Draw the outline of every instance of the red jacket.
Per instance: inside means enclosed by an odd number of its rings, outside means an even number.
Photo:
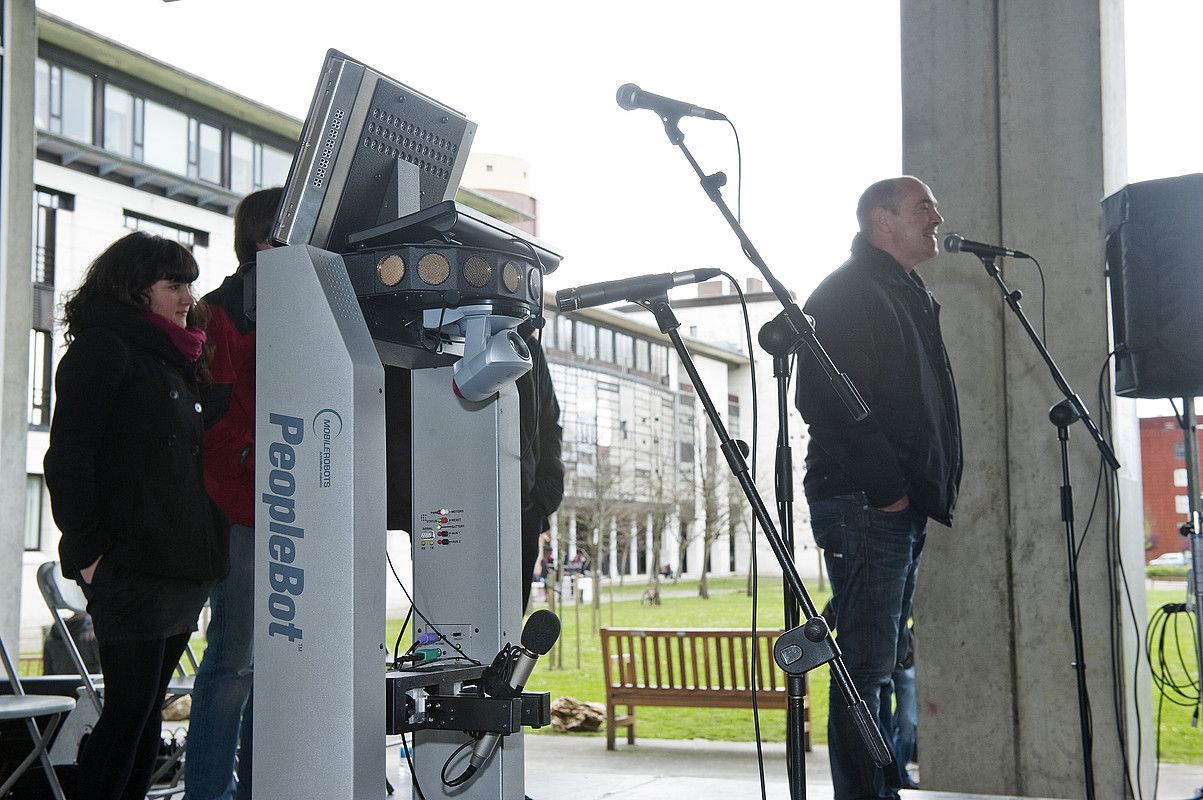
[[[253,527],[255,514],[254,497],[255,370],[255,323],[245,313],[244,298],[248,275],[254,264],[242,266],[204,299],[209,306],[208,342],[213,346],[212,363],[212,382],[204,391],[204,403],[210,420],[216,419],[205,432],[204,480],[209,494],[226,515],[231,523]]]

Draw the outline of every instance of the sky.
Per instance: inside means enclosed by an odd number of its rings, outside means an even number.
[[[898,0],[848,0],[841,2],[758,0],[611,0],[603,5],[544,0],[461,0],[447,4],[345,0],[336,4],[297,0],[37,0],[40,8],[296,117],[305,115],[326,49],[337,49],[462,112],[479,125],[474,152],[513,155],[531,164],[531,191],[540,201],[540,236],[566,257],[547,285],[553,289],[625,276],[715,266],[744,277],[756,274],[682,154],[670,144],[654,112],[618,108],[614,91],[624,83],[726,113],[737,129],[743,155],[742,192],[736,193],[739,163],[732,129],[726,123],[690,118],[681,121],[686,144],[706,172],[724,171],[730,181],[723,194],[774,274],[801,297],[845,258],[855,227],[852,208],[865,185],[901,169],[901,116]],[[1125,7],[1129,182],[1203,171],[1203,110],[1197,81],[1203,70],[1203,4],[1197,0],[1129,0]],[[864,125],[865,108],[884,124]]]

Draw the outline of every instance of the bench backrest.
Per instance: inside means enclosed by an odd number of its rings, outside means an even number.
[[[606,686],[612,687],[677,689],[749,690],[753,684],[752,668],[753,661],[752,632],[747,629],[705,629],[601,628],[601,635]],[[757,630],[755,661],[757,665],[755,684],[760,691],[785,691],[786,677],[773,660],[773,643],[784,631],[779,629]]]

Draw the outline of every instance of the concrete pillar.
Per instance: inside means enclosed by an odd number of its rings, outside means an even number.
[[[34,62],[36,55],[36,20],[33,0],[0,0],[0,173],[0,375],[3,379],[0,391],[0,519],[6,521],[0,527],[0,632],[15,658],[19,653],[19,626],[25,520],[26,462],[26,437],[28,430],[28,383],[31,301],[32,210],[34,146],[33,113]]]
[[[652,548],[653,544],[654,524],[654,520],[653,516],[650,512],[646,515],[644,528],[645,528],[644,546],[645,550],[645,560],[648,572],[659,571],[661,564],[661,557],[660,553],[654,553]]]
[[[639,575],[638,564],[639,530],[637,519],[632,518],[629,531],[630,541],[628,549],[628,561],[627,574],[634,576]]]
[[[1083,797],[1084,775],[1068,603],[1067,547],[1061,518],[1059,445],[1047,409],[1062,398],[1042,360],[976,257],[946,255],[918,268],[944,305],[942,324],[957,378],[964,427],[965,471],[954,531],[931,525],[915,607],[923,785],[925,789],[1057,797]],[[1025,0],[902,0],[903,169],[929,182],[947,219],[943,230],[1037,254],[1048,278],[1047,335],[1052,357],[1100,424],[1097,378],[1110,348],[1099,200],[1125,183],[1122,0],[1061,0],[1047,4]],[[1151,755],[1147,679],[1131,684],[1140,645],[1112,562],[1122,561],[1131,580],[1127,594],[1144,620],[1143,529],[1139,522],[1139,446],[1129,436],[1133,404],[1117,403],[1123,509],[1137,524],[1121,526],[1118,548],[1108,546],[1099,514],[1082,545],[1079,562],[1097,797],[1128,797],[1122,766],[1124,751],[1134,760],[1137,734]],[[1079,538],[1085,531],[1100,454],[1081,423],[1069,431]],[[1011,288],[1024,290],[1024,308],[1039,331],[1042,298],[1035,269],[1029,262],[1006,260],[1003,275]],[[1118,670],[1112,668],[1111,630],[1122,631],[1115,641]],[[1132,709],[1133,697],[1141,697],[1139,722]],[[1117,713],[1113,696],[1128,698]],[[1147,762],[1141,775],[1151,790]]]

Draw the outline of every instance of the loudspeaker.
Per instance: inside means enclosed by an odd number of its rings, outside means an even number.
[[[1203,186],[1203,173],[1131,184],[1102,201],[1106,241],[1106,274],[1110,289],[1113,332],[1116,349],[1115,390],[1119,396],[1142,398],[1173,398],[1203,396]]]

